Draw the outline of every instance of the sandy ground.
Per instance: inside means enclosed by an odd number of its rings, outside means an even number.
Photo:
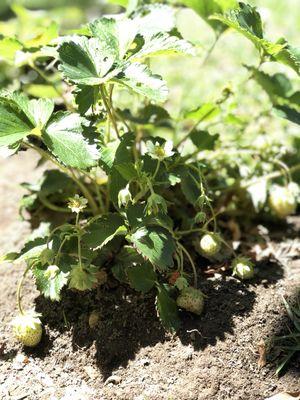
[[[207,296],[205,312],[199,319],[183,314],[183,327],[177,336],[171,336],[163,331],[156,317],[152,295],[142,296],[122,287],[109,287],[83,295],[67,292],[60,304],[51,304],[41,298],[29,279],[24,290],[24,302],[29,306],[35,305],[42,312],[45,331],[42,343],[33,351],[25,350],[11,338],[9,322],[16,312],[15,297],[16,285],[23,267],[3,263],[0,267],[0,399],[11,400],[147,400],[230,400],[246,400],[262,399],[284,390],[293,391],[300,390],[300,359],[294,359],[289,370],[279,379],[274,375],[275,363],[271,362],[264,368],[258,368],[258,344],[261,339],[267,340],[283,330],[288,322],[280,295],[293,293],[300,283],[300,271],[299,257],[289,257],[296,244],[299,231],[299,218],[294,218],[295,226],[288,231],[281,232],[280,244],[276,239],[272,245],[284,262],[280,265],[272,263],[262,263],[259,267],[260,271],[256,280],[247,285],[229,277],[202,280],[200,286]],[[30,230],[29,224],[18,217],[18,203],[23,191],[17,184],[27,180],[34,181],[41,172],[34,169],[37,159],[30,151],[0,162],[0,189],[1,197],[0,220],[0,253],[19,248]],[[92,312],[97,313],[100,319],[94,329],[89,326],[88,319]]]

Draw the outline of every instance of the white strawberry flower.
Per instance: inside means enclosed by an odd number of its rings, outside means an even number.
[[[161,161],[165,159],[174,155],[173,147],[173,143],[170,139],[162,144],[158,142],[153,143],[153,142],[149,140],[146,143],[147,152],[151,158]]]
[[[79,213],[84,209],[86,208],[88,202],[86,198],[82,197],[77,194],[72,198],[69,198],[69,201],[68,206],[71,210],[73,212],[78,214]]]

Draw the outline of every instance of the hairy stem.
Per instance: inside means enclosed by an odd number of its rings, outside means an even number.
[[[197,274],[196,267],[192,258],[189,253],[186,249],[181,243],[178,242],[177,241],[178,245],[185,254],[187,257],[192,267],[193,272],[194,276],[194,287],[197,288]]]

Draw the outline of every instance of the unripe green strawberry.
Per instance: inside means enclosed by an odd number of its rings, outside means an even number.
[[[203,293],[199,290],[192,287],[188,287],[183,289],[177,299],[177,306],[195,314],[199,315],[202,313],[204,305],[204,298]]]
[[[287,217],[288,215],[292,214],[296,211],[297,203],[296,197],[292,190],[288,187],[283,187],[278,185],[274,185],[270,192],[269,200],[269,204],[271,209],[278,217],[283,218]]]
[[[13,332],[17,340],[23,344],[24,346],[33,347],[37,346],[41,340],[42,334],[42,325],[38,314],[32,313],[28,313],[24,314],[19,314],[12,322]]]
[[[254,272],[254,266],[253,264],[248,258],[244,257],[238,257],[233,261],[232,265],[233,269],[233,275],[237,275],[240,279],[245,280],[253,278],[255,273]]]
[[[207,233],[201,238],[200,243],[200,247],[203,254],[208,256],[212,256],[218,253],[221,247],[221,240],[219,235],[215,233]]]

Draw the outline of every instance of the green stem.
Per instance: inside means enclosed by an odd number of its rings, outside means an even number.
[[[158,159],[157,165],[154,173],[152,179],[154,180],[156,177],[158,173],[160,167],[161,161]]]
[[[63,247],[66,242],[66,241],[70,239],[70,236],[65,236],[58,249],[55,259],[54,264],[57,265],[58,265],[60,258],[62,250]]]
[[[214,40],[212,44],[208,50],[201,64],[201,68],[202,67],[206,64],[212,53],[219,39],[220,35],[221,34],[216,34]]]
[[[54,204],[48,201],[44,196],[40,195],[39,194],[39,199],[42,204],[49,209],[58,212],[67,213],[71,213],[71,210],[67,208],[57,206]]]
[[[197,273],[195,265],[189,253],[186,249],[181,243],[177,242],[178,246],[180,247],[187,257],[192,267],[193,272],[194,276],[194,287],[197,288]]]
[[[72,178],[77,184],[88,201],[92,210],[93,214],[96,215],[98,214],[98,207],[93,197],[88,189],[76,176],[74,172],[74,171],[71,170],[71,176]]]
[[[106,95],[105,91],[102,84],[100,87],[100,92],[102,100],[108,115],[109,115],[109,119],[110,119],[114,127],[114,129],[119,139],[120,137],[120,136],[118,128],[117,123],[114,116],[111,108],[111,104],[109,104],[109,101]]]
[[[21,295],[21,291],[24,280],[28,272],[32,267],[34,265],[29,265],[25,270],[18,284],[17,291],[17,304],[19,312],[22,315],[24,315],[24,311],[22,306]]]
[[[82,270],[82,263],[81,246],[81,228],[79,223],[79,219],[80,213],[77,213],[76,220],[76,226],[78,233],[78,255],[79,265]]]
[[[242,188],[246,189],[247,188],[264,180],[269,180],[274,179],[280,177],[285,174],[285,171],[276,171],[274,172],[269,174],[258,178],[251,181],[249,181],[242,185]],[[299,170],[300,172],[300,163],[299,163],[288,169],[290,174],[291,175]],[[228,190],[231,190],[235,188],[236,187],[240,187],[240,182],[237,183],[228,188]]]
[[[176,231],[176,235],[177,234],[181,236],[192,234],[192,233],[205,232],[206,230],[202,228],[197,228],[188,230],[180,231]]]

